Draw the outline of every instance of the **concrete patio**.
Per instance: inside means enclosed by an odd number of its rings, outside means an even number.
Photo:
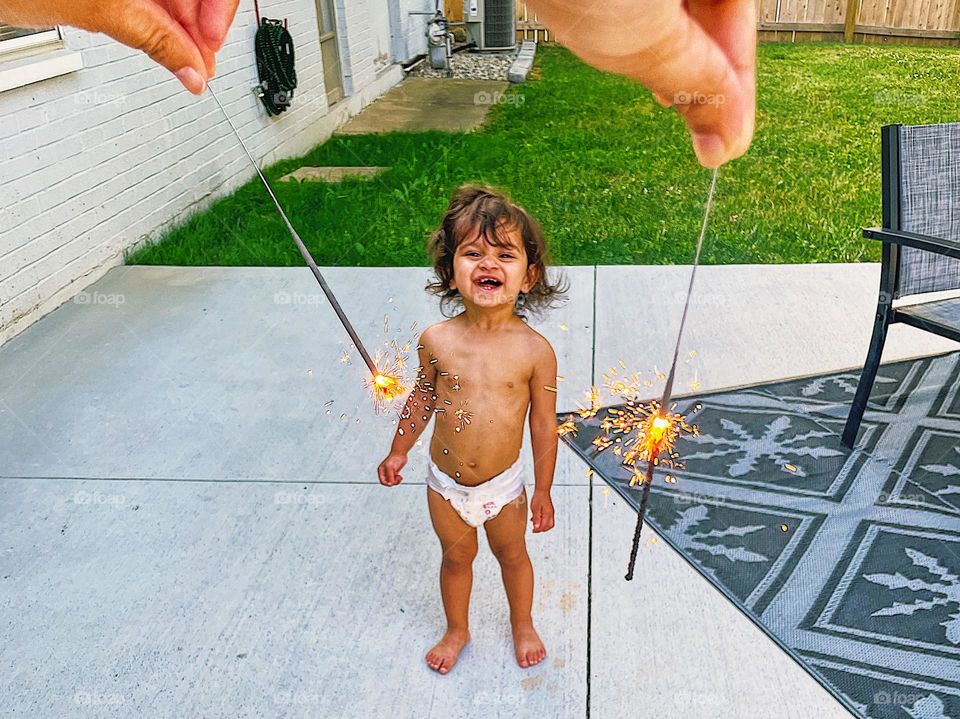
[[[521,670],[512,658],[507,607],[496,563],[481,543],[473,587],[472,641],[449,676],[437,676],[422,659],[443,626],[437,576],[440,551],[425,508],[424,457],[412,452],[400,487],[380,487],[375,471],[393,436],[392,416],[376,416],[362,387],[363,363],[341,363],[346,336],[307,268],[117,267],[86,291],[0,347],[0,687],[6,716],[434,717],[795,718],[848,716],[832,696],[663,542],[642,541],[633,583],[623,581],[635,515],[561,443],[555,480],[556,529],[527,537],[537,576],[536,618],[549,655],[539,666]],[[697,354],[683,365],[678,388],[709,390],[858,366],[865,357],[877,294],[879,264],[701,267],[684,346]],[[559,410],[571,409],[618,359],[647,376],[670,363],[689,267],[562,267],[572,285],[568,303],[534,326],[551,341],[559,358]],[[323,273],[372,351],[390,337],[411,338],[442,315],[424,290],[428,268],[328,268]],[[898,324],[891,329],[885,362],[960,348],[956,344]],[[656,313],[641,305],[647,295],[663,302]]]
[[[482,125],[493,106],[510,84],[504,80],[430,79],[413,77],[405,79],[354,117],[335,133],[341,135],[353,135],[396,131],[415,132],[432,130],[451,132],[471,132]]]

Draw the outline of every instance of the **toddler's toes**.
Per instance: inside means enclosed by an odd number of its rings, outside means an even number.
[[[427,662],[430,667],[442,675],[448,673],[456,662],[461,650],[469,640],[469,632],[448,631],[445,635],[427,654]]]
[[[544,658],[546,653],[543,644],[531,623],[526,625],[515,627],[513,631],[517,662],[520,667],[525,668],[532,666],[540,662]]]

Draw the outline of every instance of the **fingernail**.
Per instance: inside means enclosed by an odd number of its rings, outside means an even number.
[[[713,168],[721,164],[724,157],[725,148],[721,137],[715,133],[698,133],[694,132],[692,135],[693,146],[698,159],[702,165]]]
[[[206,83],[202,77],[191,67],[184,67],[174,74],[186,88],[191,92],[198,95],[202,93],[206,88]]]

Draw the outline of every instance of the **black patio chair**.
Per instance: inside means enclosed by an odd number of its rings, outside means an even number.
[[[960,342],[960,297],[927,301],[914,295],[960,289],[960,127],[959,123],[907,126],[899,124],[884,126],[881,131],[882,189],[882,228],[864,228],[862,236],[883,242],[879,301],[868,355],[841,440],[849,449],[853,447],[879,367],[888,327],[895,322],[901,322]],[[893,302],[902,298],[910,298],[894,307]]]

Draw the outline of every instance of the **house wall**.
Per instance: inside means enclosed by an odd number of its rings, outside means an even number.
[[[160,236],[165,230],[246,182],[255,173],[210,94],[191,96],[169,73],[141,54],[100,35],[63,27],[64,46],[81,53],[84,69],[0,93],[0,344],[88,286],[115,265],[122,264],[124,252]],[[409,57],[378,58],[371,12],[380,10],[378,0],[335,0],[345,98],[330,109],[326,102],[314,0],[262,1],[260,10],[271,18],[287,18],[296,49],[298,85],[293,107],[279,116],[270,119],[250,88],[258,82],[252,43],[256,29],[255,12],[244,3],[218,56],[217,74],[211,84],[256,159],[264,165],[303,153],[324,140],[343,122],[403,78],[400,63],[426,50],[425,38],[418,40],[410,25],[392,26],[394,53],[408,52]],[[407,22],[410,10],[431,10],[430,0],[398,0],[399,15]]]

